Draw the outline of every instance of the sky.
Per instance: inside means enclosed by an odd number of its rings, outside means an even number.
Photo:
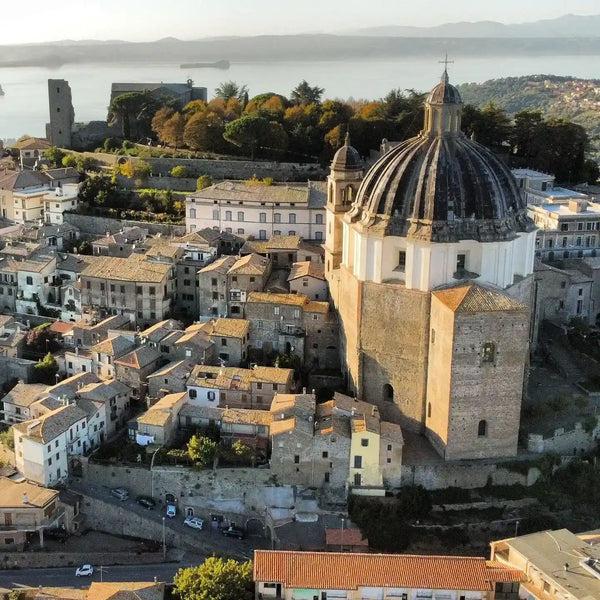
[[[4,1],[1,45],[72,39],[118,39],[132,41],[149,41],[167,37],[186,39],[234,35],[286,34],[314,32],[327,33],[380,25],[432,26],[450,22],[492,20],[508,24],[556,18],[565,14],[589,15],[600,13],[600,0],[320,0],[49,0],[27,0],[22,3]]]

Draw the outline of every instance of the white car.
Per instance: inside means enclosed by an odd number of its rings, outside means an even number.
[[[90,576],[92,575],[94,570],[92,565],[88,564],[86,564],[76,569],[76,571],[75,575],[78,576]]]
[[[192,528],[198,529],[201,530],[204,528],[204,522],[201,518],[192,516],[187,516],[184,521],[184,524]]]
[[[176,516],[176,506],[172,504],[168,504],[167,507],[166,512],[166,516],[171,518]]]

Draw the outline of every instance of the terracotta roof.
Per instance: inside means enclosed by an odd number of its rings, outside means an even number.
[[[175,375],[184,377],[189,375],[194,366],[194,362],[184,358],[183,360],[173,361],[149,375],[148,378],[161,377],[168,375]]]
[[[302,239],[300,236],[290,235],[273,235],[268,241],[266,245],[267,250],[284,250],[299,249]]]
[[[227,274],[244,275],[256,275],[261,276],[269,269],[270,261],[268,258],[253,253],[238,259],[231,267]]]
[[[504,311],[524,312],[528,310],[527,306],[500,292],[483,287],[476,284],[470,284],[468,285],[462,285],[442,290],[434,291],[433,295],[454,312],[459,313],[470,313]]]
[[[289,281],[303,277],[312,277],[325,280],[324,269],[323,265],[318,263],[315,261],[305,261],[293,263],[288,280]]]
[[[279,434],[294,430],[296,426],[296,418],[292,416],[292,418],[275,421],[272,421],[270,428],[270,434],[273,435],[279,435]]]
[[[187,392],[180,392],[166,395],[153,405],[143,414],[137,418],[137,423],[158,426],[164,425],[173,414],[173,410],[179,402],[187,398]]]
[[[269,426],[272,420],[272,416],[270,412],[262,410],[244,409],[237,409],[225,408],[222,413],[222,421],[234,424],[252,424]]]
[[[223,318],[219,318],[214,321],[212,331],[210,331],[210,335],[215,336],[229,337],[242,338],[247,335],[250,325],[250,321],[243,319]]]
[[[198,271],[200,273],[212,272],[227,273],[232,266],[236,263],[238,257],[232,256],[223,256]]]
[[[360,587],[393,587],[471,591],[492,591],[496,581],[504,581],[502,571],[494,567],[488,567],[485,558],[471,557],[399,555],[382,554],[336,553],[256,550],[254,556],[254,580],[258,582],[280,582],[287,588],[355,590]],[[505,568],[507,581],[514,581],[514,569]]]
[[[47,139],[43,138],[31,137],[27,136],[14,143],[12,147],[16,149],[22,150],[31,149],[46,149],[50,148],[50,144]]]
[[[108,338],[91,347],[91,350],[98,353],[110,355],[116,357],[120,356],[135,346],[133,342],[127,338],[121,335],[110,338]]]
[[[315,313],[320,313],[325,314],[329,312],[329,305],[327,302],[317,301],[309,301],[303,308],[304,312]]]
[[[360,530],[355,528],[335,529],[325,528],[326,541],[326,545],[345,546],[362,546],[368,548],[369,544],[367,539],[364,538]]]
[[[29,506],[34,507],[43,507],[56,498],[60,494],[56,491],[27,482],[17,482],[7,478],[0,477],[0,508],[9,508],[16,507],[23,510]],[[25,493],[27,497],[27,504],[23,503]]]
[[[257,367],[253,369],[246,369],[234,367],[222,367],[206,365],[196,365],[193,370],[187,384],[189,386],[228,390],[249,390],[252,383],[262,382],[263,383],[286,383],[293,375],[293,370],[289,369],[272,367]]]
[[[57,333],[64,334],[69,332],[74,328],[74,323],[70,322],[56,321],[50,326],[49,331]]]
[[[300,294],[278,294],[259,292],[251,292],[247,298],[247,303],[269,303],[274,304],[302,306],[307,304],[308,300],[307,296]]]
[[[92,582],[86,596],[86,600],[163,600],[165,583],[156,582]]]
[[[88,593],[86,589],[50,587],[43,587],[41,588],[26,588],[22,590],[24,594],[24,600],[86,600]]]
[[[138,369],[144,367],[161,358],[162,354],[155,348],[146,345],[138,348],[122,356],[117,360],[115,360],[115,364],[117,364]]]
[[[97,259],[89,264],[82,272],[82,277],[90,277],[120,281],[160,283],[169,273],[172,265],[164,263],[145,260],[144,255],[132,254],[129,258],[105,257],[94,257]],[[159,290],[159,297],[163,291]]]

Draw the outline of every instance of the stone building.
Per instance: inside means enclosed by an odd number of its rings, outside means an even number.
[[[288,280],[290,288],[290,293],[301,294],[305,294],[310,300],[321,301],[327,301],[328,297],[328,285],[324,273],[324,269],[323,265],[310,261],[303,262],[293,262]]]
[[[325,237],[325,188],[322,182],[275,183],[271,185],[259,185],[238,181],[224,181],[186,196],[186,231],[191,232],[207,228],[211,228],[239,235],[250,235],[259,240],[266,240],[273,236],[285,235],[300,236],[305,239],[322,241]]]
[[[342,361],[348,387],[361,397],[377,405],[383,418],[433,438],[459,420],[466,409],[473,414],[457,437],[435,447],[446,457],[473,456],[474,448],[478,457],[513,455],[517,452],[517,432],[529,338],[527,313],[531,300],[535,247],[535,228],[514,177],[504,163],[489,150],[461,133],[462,99],[444,71],[441,81],[426,98],[424,128],[418,136],[401,143],[383,154],[363,176],[363,162],[348,142],[334,157],[328,183],[326,269],[332,300],[340,319]],[[444,322],[460,335],[432,351],[433,321],[438,318],[436,290],[469,288],[499,300],[459,316],[449,312]],[[519,334],[508,340],[500,326],[505,322]],[[450,373],[460,374],[461,386],[451,385]],[[431,409],[432,418],[446,419],[446,424],[434,425],[427,417]],[[494,368],[482,367],[492,350]],[[501,381],[493,373],[501,371],[512,374]],[[466,382],[471,380],[476,394],[471,393]],[[468,336],[481,328],[481,335]]]
[[[74,111],[72,101],[71,88],[66,80],[58,79],[48,79],[48,90],[50,122],[46,126],[46,135],[51,145],[61,148],[71,148],[72,144],[71,135],[74,123]]]

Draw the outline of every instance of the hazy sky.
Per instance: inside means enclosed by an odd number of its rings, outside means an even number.
[[[118,39],[141,41],[170,36],[186,39],[225,35],[285,34],[309,32],[331,32],[368,26],[397,24],[402,25],[429,26],[448,22],[490,20],[511,23],[525,22],[557,17],[567,13],[587,15],[600,13],[600,0],[113,0],[27,0],[23,2],[7,2],[3,8],[1,44],[22,43],[66,39]]]

